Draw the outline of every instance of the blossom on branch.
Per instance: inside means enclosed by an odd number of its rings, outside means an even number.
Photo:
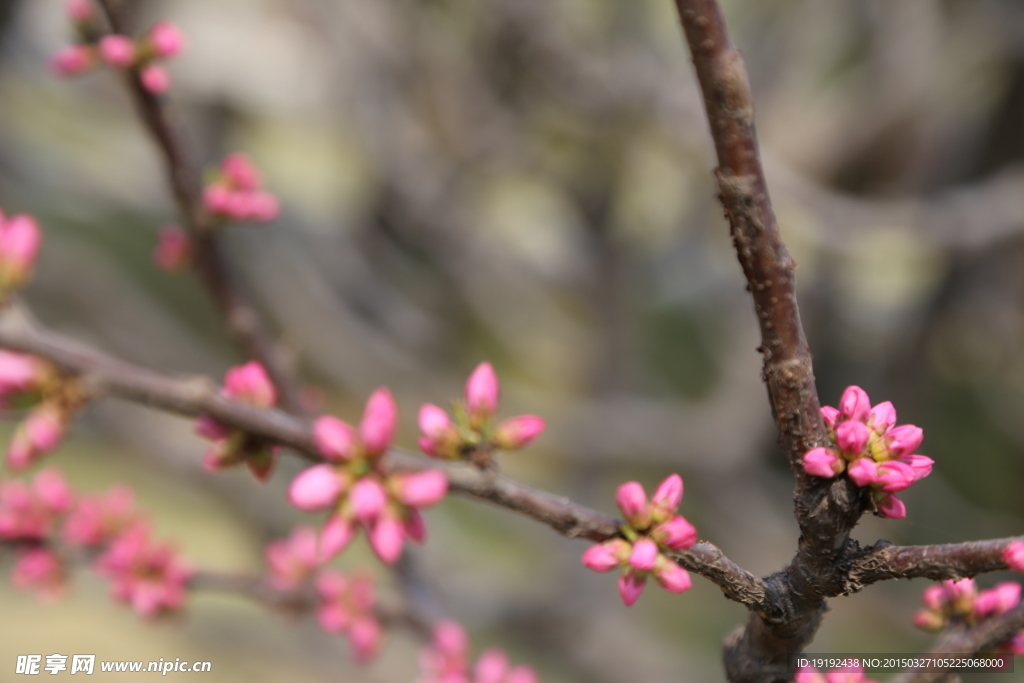
[[[95,562],[96,570],[111,581],[112,594],[116,599],[126,602],[141,616],[150,617],[180,609],[183,605],[187,595],[186,584],[191,576],[191,571],[168,544],[155,544],[150,537],[150,529],[145,523],[138,523],[114,538],[105,551]]]
[[[535,671],[527,666],[510,667],[507,656],[502,650],[491,648],[482,653],[471,672],[469,654],[469,639],[461,625],[451,620],[443,620],[435,625],[432,643],[422,650],[419,658],[420,675],[414,683],[536,683],[539,679]]]
[[[397,408],[389,390],[380,387],[369,398],[358,430],[342,420],[329,416],[321,416],[314,425],[314,434],[319,451],[329,462],[308,468],[294,479],[289,490],[289,499],[294,506],[306,511],[333,510],[320,534],[320,551],[322,559],[328,559],[341,551],[353,540],[359,526],[365,530],[372,549],[383,562],[390,564],[399,559],[406,537],[421,543],[427,532],[419,509],[438,504],[447,493],[448,480],[441,470],[387,473],[381,467],[381,459],[391,445],[397,426]]]
[[[454,421],[441,407],[429,403],[422,406],[419,415],[419,424],[422,435],[419,441],[420,448],[429,456],[445,459],[459,459],[478,454],[488,455],[493,450],[517,450],[525,447],[538,437],[546,427],[545,421],[538,416],[528,415],[513,417],[496,424],[494,420],[499,404],[500,384],[492,365],[486,362],[479,364],[467,380],[464,400],[453,402]]]
[[[627,607],[632,606],[639,598],[645,587],[647,578],[652,575],[665,590],[674,593],[684,592],[692,586],[689,574],[671,559],[670,553],[692,547],[698,539],[696,529],[676,511],[683,497],[683,480],[677,473],[663,480],[650,500],[639,482],[627,482],[618,487],[617,502],[627,522],[621,528],[624,538],[616,538],[593,546],[584,553],[581,562],[592,571],[603,572],[622,569],[618,583],[620,596]]]
[[[30,276],[38,254],[42,238],[38,224],[33,216],[21,214],[7,218],[0,212],[0,300],[6,299],[23,284]]]
[[[1021,585],[1013,582],[1003,582],[990,589],[978,592],[974,579],[963,579],[958,581],[946,580],[926,588],[921,597],[927,607],[915,616],[914,622],[917,627],[927,631],[938,631],[954,624],[964,624],[972,626],[989,617],[1005,613],[1019,604],[1021,596]]]
[[[278,200],[274,195],[264,190],[261,174],[249,158],[241,153],[232,153],[225,158],[204,190],[203,199],[206,209],[214,216],[225,220],[238,221],[270,222],[276,218],[280,209]]]
[[[104,495],[84,495],[79,498],[72,511],[67,517],[63,529],[63,537],[69,544],[86,547],[96,547],[105,544],[133,525],[139,518],[135,505],[134,492],[125,485],[112,486]]]
[[[310,527],[297,527],[288,538],[272,542],[266,547],[265,556],[268,569],[267,583],[276,590],[286,590],[294,588],[313,575],[321,565],[317,549],[317,540],[316,531]]]
[[[73,492],[58,469],[50,468],[39,471],[30,485],[18,480],[8,481],[0,484],[0,540],[11,541],[40,541],[48,537],[57,527],[59,519],[72,507],[74,500]]]
[[[28,546],[19,550],[11,578],[13,585],[18,588],[33,591],[42,602],[53,602],[61,597],[66,587],[67,580],[64,564],[60,557],[49,548]]]
[[[1009,544],[1002,554],[1002,556],[1009,568],[1020,572],[1024,572],[1024,542],[1018,541],[1014,541]]]
[[[895,494],[930,474],[934,460],[913,452],[922,444],[923,430],[913,425],[896,426],[896,412],[890,401],[871,406],[867,393],[858,386],[850,386],[843,392],[838,409],[828,406],[821,407],[821,413],[833,446],[813,448],[803,456],[803,468],[810,475],[831,479],[845,471],[857,486],[870,488],[876,511],[881,516],[897,519],[907,516],[905,505]]]
[[[343,633],[348,637],[358,662],[365,663],[375,655],[379,648],[382,637],[382,629],[375,613],[376,600],[373,579],[365,574],[347,577],[336,571],[326,569],[317,577],[316,588],[319,603],[317,609],[317,618],[321,628],[330,633]]]

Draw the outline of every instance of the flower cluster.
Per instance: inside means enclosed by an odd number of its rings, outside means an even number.
[[[232,153],[225,158],[204,190],[203,199],[206,208],[214,217],[234,221],[245,221],[266,222],[273,221],[278,215],[280,208],[277,197],[263,189],[263,180],[259,171],[248,157],[241,153]]]
[[[190,261],[192,254],[192,244],[188,233],[179,227],[174,225],[164,227],[160,231],[157,245],[153,254],[154,260],[161,269],[170,272],[181,269]]]
[[[815,669],[810,667],[807,667],[799,669],[794,678],[794,683],[879,683],[875,680],[866,678],[862,668],[858,667],[853,667],[836,669],[826,674],[822,674]]]
[[[50,363],[32,356],[0,350],[0,406],[17,408],[31,406],[29,414],[16,430],[8,451],[6,463],[11,471],[20,471],[29,467],[42,455],[56,448],[62,438],[73,411],[78,402],[75,398],[75,383],[64,381]]]
[[[41,233],[35,218],[26,214],[20,214],[8,218],[0,211],[0,300],[6,299],[26,281],[30,275],[36,260],[41,242]]]
[[[142,616],[151,616],[180,608],[184,602],[187,581],[191,573],[168,545],[155,545],[150,539],[148,524],[135,511],[133,495],[129,489],[115,486],[104,495],[82,495],[77,498],[59,471],[51,468],[40,471],[29,485],[17,479],[0,485],[0,540],[15,545],[18,555],[12,577],[15,586],[35,591],[44,601],[60,596],[66,582],[66,562],[58,538],[71,547],[83,549],[96,556],[94,568],[110,580],[114,597],[127,602]]]
[[[872,407],[867,394],[860,387],[850,386],[843,392],[838,409],[826,405],[821,410],[833,447],[812,449],[803,456],[803,468],[811,475],[827,478],[835,477],[845,471],[857,486],[870,488],[875,507],[881,516],[897,519],[906,517],[906,507],[895,494],[931,473],[933,459],[914,453],[923,440],[923,431],[914,425],[896,426],[896,412],[891,402],[886,401]]]
[[[263,481],[269,478],[276,458],[276,450],[264,441],[243,431],[235,430],[208,416],[201,416],[197,422],[196,430],[199,435],[215,442],[203,457],[203,466],[210,471],[220,470],[244,462],[257,479]],[[252,361],[246,364],[229,369],[225,376],[224,386],[221,393],[225,398],[256,408],[270,408],[276,403],[276,393],[273,385],[262,366],[258,362]]]
[[[926,608],[915,615],[914,622],[917,627],[927,631],[939,631],[954,623],[962,623],[972,626],[989,617],[1005,613],[1019,604],[1021,596],[1021,585],[1013,582],[1003,582],[990,589],[979,592],[973,579],[963,579],[958,581],[948,580],[929,586],[921,596]]]
[[[662,587],[672,593],[682,593],[691,587],[690,575],[669,557],[668,553],[688,549],[697,542],[697,530],[676,511],[683,495],[683,480],[678,474],[672,474],[660,484],[652,499],[648,500],[642,485],[637,482],[626,482],[618,488],[617,503],[626,519],[626,524],[621,527],[624,538],[616,538],[593,546],[584,553],[582,560],[585,566],[595,571],[606,572],[622,567],[618,585],[619,593],[626,606],[632,606],[639,598],[651,573]]]
[[[420,658],[421,673],[414,683],[536,683],[539,679],[535,671],[527,666],[510,667],[506,654],[500,650],[492,648],[483,652],[470,672],[469,642],[466,632],[457,622],[446,620],[438,623],[434,629],[433,642],[421,651]]]
[[[419,443],[421,449],[429,456],[446,459],[460,459],[476,453],[486,454],[495,449],[504,450],[516,450],[526,446],[540,435],[545,428],[545,421],[538,416],[526,415],[509,418],[495,425],[494,418],[498,408],[500,385],[491,363],[482,363],[471,374],[465,386],[465,400],[453,403],[454,422],[445,410],[433,404],[424,404],[419,411],[419,424],[422,434]]]
[[[427,531],[419,509],[439,503],[447,492],[447,476],[439,470],[385,474],[380,461],[390,446],[397,426],[397,408],[390,392],[385,388],[379,388],[368,399],[359,429],[331,416],[322,416],[315,422],[314,433],[319,452],[330,462],[307,468],[292,481],[288,496],[293,505],[305,511],[333,510],[320,535],[320,551],[322,559],[333,557],[350,543],[360,525],[364,528],[372,548],[383,562],[390,564],[399,559],[406,537],[421,543]]]
[[[85,73],[105,64],[114,68],[131,70],[138,75],[139,81],[146,90],[157,95],[165,93],[171,85],[170,75],[161,63],[165,60],[174,58],[183,51],[185,44],[184,36],[176,26],[168,22],[157,23],[143,37],[136,39],[120,34],[104,34],[102,23],[91,0],[69,0],[66,9],[78,37],[77,42],[60,50],[51,60],[50,65],[54,72],[63,76],[72,76]]]

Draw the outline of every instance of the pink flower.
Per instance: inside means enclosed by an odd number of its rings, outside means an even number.
[[[288,496],[290,503],[302,511],[318,511],[335,505],[347,487],[347,482],[331,465],[321,464],[308,468],[295,477],[289,488]]]
[[[321,562],[326,562],[338,554],[348,546],[355,537],[357,531],[354,520],[350,519],[339,514],[333,514],[326,522],[321,532],[319,540],[319,558]]]
[[[187,233],[178,226],[168,226],[161,229],[157,246],[154,253],[154,260],[160,268],[166,271],[177,271],[187,264],[191,257],[191,241]]]
[[[96,64],[96,58],[95,53],[89,45],[72,45],[63,48],[51,57],[49,64],[51,71],[60,76],[65,77],[79,75],[93,68]]]
[[[375,455],[384,453],[390,446],[397,428],[397,407],[389,389],[382,387],[374,391],[367,403],[360,426],[360,434],[364,446],[368,454]]]
[[[663,555],[658,557],[658,561],[654,571],[655,578],[662,587],[669,592],[678,594],[684,592],[692,587],[692,583],[688,572]]]
[[[499,424],[494,433],[494,441],[496,446],[503,450],[517,450],[523,448],[534,440],[544,431],[546,424],[542,417],[530,415],[524,415],[508,419]]]
[[[109,34],[101,39],[98,44],[99,53],[104,60],[112,66],[122,68],[130,67],[134,62],[136,55],[136,49],[134,41],[126,36],[115,34]]]
[[[659,552],[658,545],[652,540],[648,538],[640,538],[634,544],[629,559],[629,563],[635,570],[648,572],[653,570],[659,556]]]
[[[40,471],[30,486],[20,481],[11,481],[0,484],[0,539],[9,540],[39,540],[48,536],[54,528],[58,519],[71,508],[74,499],[72,491],[58,470],[51,468]]]
[[[617,493],[617,504],[630,525],[639,530],[648,528],[652,522],[650,506],[645,492],[641,483],[630,481],[619,486]]]
[[[819,447],[811,450],[806,453],[803,458],[803,466],[805,471],[810,475],[826,478],[833,478],[844,470],[844,461],[836,455],[832,449]]]
[[[380,560],[386,564],[392,564],[398,560],[401,555],[406,533],[404,524],[398,519],[386,513],[377,518],[368,532],[368,539],[372,549]]]
[[[1005,549],[1001,555],[1009,568],[1017,571],[1024,572],[1024,542],[1020,541],[1012,541]]]
[[[890,430],[887,435],[888,448],[892,458],[901,458],[912,453],[921,445],[923,438],[923,430],[913,425],[901,425]]]
[[[364,663],[372,658],[379,648],[382,633],[374,612],[376,601],[373,581],[369,576],[358,575],[348,578],[333,570],[324,570],[318,578],[316,584],[319,601],[317,612],[318,623],[325,631],[333,633],[346,633],[358,661]]]
[[[465,388],[465,393],[467,405],[473,424],[481,424],[496,413],[500,394],[500,385],[493,367],[490,363],[484,362],[477,366],[467,381]]]
[[[383,511],[387,502],[387,496],[382,486],[375,478],[366,477],[358,480],[351,489],[349,496],[349,502],[356,517],[365,525],[372,524]]]
[[[225,376],[224,395],[228,398],[249,405],[262,408],[271,407],[276,403],[276,391],[266,372],[260,363],[251,361],[246,364],[229,369]]]
[[[846,420],[863,421],[868,417],[871,408],[869,398],[865,391],[858,386],[850,386],[844,392],[840,400],[839,407],[840,418],[845,418]]]
[[[947,622],[943,615],[934,611],[928,610],[921,610],[914,617],[913,622],[916,627],[927,632],[937,632],[943,629]]]
[[[891,402],[886,401],[873,406],[869,412],[867,419],[867,424],[877,432],[881,434],[886,432],[894,426],[897,418],[895,408]]]
[[[672,515],[678,507],[682,500],[684,489],[684,484],[680,475],[672,474],[660,483],[652,497],[651,502],[654,509],[653,514],[655,521],[663,521]]]
[[[859,456],[864,450],[871,436],[871,431],[864,423],[852,420],[848,420],[838,425],[835,430],[836,443],[838,448],[846,455],[854,457]]]
[[[906,508],[904,503],[895,495],[890,493],[886,493],[876,502],[877,510],[882,516],[893,519],[902,519],[906,517]]]
[[[228,155],[222,162],[221,171],[235,189],[244,190],[254,190],[262,186],[262,178],[258,170],[249,157],[243,153],[237,152]]]
[[[296,587],[313,574],[320,565],[316,531],[310,527],[297,527],[288,538],[269,543],[264,554],[268,568],[268,582],[274,589],[287,590]]]
[[[442,470],[425,470],[417,473],[399,473],[392,476],[389,481],[397,499],[404,505],[419,508],[428,507],[439,503],[446,495],[448,488],[448,478]]]
[[[264,443],[250,439],[244,432],[239,432],[219,423],[209,416],[201,416],[197,422],[197,434],[215,442],[203,457],[203,467],[210,471],[215,471],[244,463],[258,480],[264,481],[269,478],[276,460],[276,449]],[[258,362],[253,361],[229,369],[225,376],[224,386],[221,392],[224,397],[242,404],[259,408],[272,407],[276,401],[276,391],[264,369]]]
[[[839,418],[839,410],[830,406],[822,406],[820,409],[822,417],[827,429],[834,430],[835,427]]]
[[[134,492],[126,486],[114,486],[103,496],[96,495],[82,497],[78,502],[72,514],[68,515],[63,531],[64,540],[73,545],[92,547],[103,544],[129,527],[138,519],[134,504]]]
[[[156,545],[150,539],[148,526],[138,523],[113,540],[104,554],[96,560],[96,568],[99,573],[111,580],[112,592],[116,599],[129,603],[136,612],[145,617],[155,616],[161,612],[178,610],[183,604],[187,593],[186,588],[191,572],[168,545]]]
[[[94,14],[94,7],[91,0],[68,0],[65,4],[65,11],[69,18],[76,22],[84,22],[92,18]]]
[[[144,89],[154,95],[163,95],[170,89],[171,83],[171,77],[169,73],[163,66],[156,64],[150,64],[143,67],[139,74],[139,80]]]
[[[698,536],[697,531],[693,525],[680,515],[676,515],[656,527],[651,531],[651,536],[659,545],[671,550],[684,550],[690,548],[697,542]]]
[[[470,673],[469,660],[469,643],[465,632],[459,624],[448,619],[435,624],[433,642],[421,651],[419,659],[421,672],[415,683],[537,683],[538,679],[535,671],[527,666],[509,667],[508,655],[494,647],[483,652]]]
[[[931,473],[933,466],[935,460],[923,455],[907,455],[899,460],[911,467],[914,473],[914,477],[915,481],[925,478]]]
[[[329,460],[338,462],[351,459],[353,455],[357,438],[355,430],[348,424],[332,416],[322,416],[315,421],[314,428],[314,437],[320,453]]]
[[[1021,597],[1021,585],[1013,582],[998,583],[994,588],[983,591],[979,594],[974,604],[974,613],[979,618],[1003,614],[1019,604]]]
[[[55,449],[59,444],[65,432],[68,418],[61,407],[52,403],[43,403],[34,409],[16,431],[8,450],[7,465],[13,471],[21,471],[28,468],[41,456]]]
[[[620,576],[618,583],[618,589],[622,600],[626,607],[630,607],[635,604],[644,590],[646,579],[645,575],[638,574],[630,570],[626,570]]]
[[[156,23],[150,31],[148,37],[149,42],[155,54],[159,57],[165,59],[175,57],[184,49],[185,41],[184,36],[177,26],[167,21]]]
[[[422,435],[419,441],[420,448],[428,455],[440,458],[457,458],[459,454],[458,446],[460,439],[458,432],[449,417],[446,411],[435,405],[427,403],[421,406],[418,418],[418,422]]]
[[[48,373],[48,365],[33,356],[7,351],[0,349],[0,404],[12,395],[24,393],[34,390],[45,378]]]
[[[27,548],[19,551],[11,579],[15,587],[22,589],[34,591],[40,599],[46,602],[51,602],[60,597],[64,590],[66,583],[64,567],[59,557],[53,552],[46,548]]]
[[[252,220],[267,223],[277,217],[280,209],[278,201],[274,195],[261,189],[263,180],[255,166],[245,154],[233,153],[224,159],[219,170],[218,177],[204,189],[204,204],[209,211],[218,216],[238,221]]]
[[[601,572],[608,572],[621,566],[627,562],[630,557],[632,546],[624,539],[617,538],[590,547],[582,556],[583,565],[594,571]]]
[[[21,285],[29,276],[36,260],[42,238],[37,221],[31,216],[22,213],[6,220],[0,219],[0,291],[7,292]]]
[[[908,464],[898,461],[888,461],[878,465],[877,469],[878,473],[877,482],[880,486],[881,490],[890,493],[904,490],[910,486],[916,479],[914,470]]]

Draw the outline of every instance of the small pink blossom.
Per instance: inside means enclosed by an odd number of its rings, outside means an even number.
[[[836,455],[832,449],[828,448],[818,447],[807,452],[803,458],[803,466],[805,471],[810,475],[826,478],[832,478],[841,473],[844,468],[844,461]]]
[[[13,395],[25,393],[35,390],[39,384],[43,382],[48,374],[48,365],[34,356],[12,352],[0,349],[0,404]]]
[[[888,461],[878,465],[877,470],[878,474],[876,483],[880,486],[881,490],[890,493],[902,491],[909,487],[916,480],[915,471],[908,465],[899,461]]]
[[[507,655],[494,647],[483,652],[474,666],[470,667],[468,638],[464,630],[456,621],[444,620],[435,625],[432,643],[422,650],[419,657],[420,675],[414,683],[538,683],[537,673],[531,668],[526,666],[510,667]]]
[[[65,4],[65,12],[72,21],[77,22],[84,22],[90,20],[94,15],[95,9],[91,0],[68,0]]]
[[[21,285],[29,276],[34,266],[40,248],[42,237],[38,224],[34,217],[21,213],[5,220],[0,217],[0,291],[7,292]]]
[[[863,452],[871,436],[871,430],[862,422],[852,420],[848,420],[838,425],[835,430],[836,442],[838,448],[850,458],[858,456]]]
[[[192,573],[168,545],[157,545],[150,540],[149,529],[145,524],[137,524],[114,539],[95,564],[97,571],[111,581],[112,593],[116,599],[126,602],[141,616],[152,617],[166,611],[174,611],[180,609],[187,595],[186,584]]]
[[[867,425],[878,433],[885,433],[893,427],[896,423],[897,418],[895,409],[893,405],[890,401],[885,401],[874,406],[870,409],[867,419]]]
[[[326,464],[319,464],[302,471],[292,482],[289,488],[288,497],[293,506],[305,511],[318,511],[335,505],[347,487],[345,479],[331,466]]]
[[[53,403],[43,403],[32,410],[16,431],[8,451],[7,462],[8,468],[15,472],[25,470],[33,464],[43,455],[55,449],[62,439],[66,429],[68,417],[60,406]]]
[[[631,544],[623,539],[617,538],[609,541],[591,546],[583,555],[582,559],[583,565],[594,571],[601,572],[607,572],[620,567],[628,561],[631,553]]]
[[[640,538],[633,545],[629,560],[629,563],[635,570],[648,572],[653,570],[656,564],[659,554],[658,545],[652,540],[648,538]]]
[[[914,473],[914,477],[915,481],[922,479],[928,476],[932,471],[934,460],[924,455],[907,455],[899,460],[911,467]]]
[[[620,576],[618,583],[618,589],[621,598],[626,607],[631,607],[639,598],[645,587],[646,577],[631,570],[626,570]]]
[[[46,548],[27,548],[19,551],[11,578],[15,587],[35,592],[39,599],[45,602],[51,602],[59,598],[65,589],[66,581],[64,566],[59,557],[52,551]]]
[[[350,519],[339,514],[334,514],[326,521],[319,538],[319,560],[324,563],[334,557],[346,548],[355,537],[357,530],[354,520]]]
[[[677,594],[687,591],[693,586],[688,572],[669,559],[662,555],[658,559],[654,572],[655,578],[662,587],[669,592]]]
[[[901,425],[890,430],[887,435],[888,447],[892,458],[901,458],[914,452],[921,444],[923,440],[923,430],[917,426],[911,425]]]
[[[268,570],[267,580],[270,586],[279,590],[286,590],[294,588],[313,575],[320,565],[316,531],[310,527],[297,527],[289,537],[268,544],[265,554]]]
[[[652,497],[651,502],[655,510],[655,517],[657,521],[663,521],[677,509],[683,498],[684,484],[680,474],[671,474],[659,484]]]
[[[168,226],[161,229],[157,246],[154,252],[154,260],[161,269],[169,272],[179,270],[187,264],[191,257],[191,240],[187,232],[177,226]]]
[[[496,413],[500,394],[500,385],[493,367],[490,363],[484,362],[477,366],[467,381],[465,388],[465,392],[467,404],[471,418],[475,423],[488,419]]]
[[[30,485],[20,481],[10,481],[0,484],[0,540],[40,540],[46,538],[54,529],[59,518],[70,509],[74,501],[73,493],[58,469],[48,468],[39,472]]]
[[[417,473],[400,473],[393,475],[390,479],[390,486],[395,492],[395,496],[402,504],[416,508],[428,507],[439,503],[446,495],[448,488],[448,478],[442,470],[425,470]]]
[[[493,438],[496,446],[503,450],[518,450],[528,445],[533,441],[544,431],[546,424],[542,417],[530,415],[523,415],[504,420],[495,430]]]
[[[458,447],[460,438],[457,430],[446,412],[438,406],[427,403],[420,407],[418,422],[422,435],[419,441],[420,448],[428,455],[439,458],[456,458],[459,454]]]
[[[262,186],[263,181],[259,171],[249,157],[243,153],[237,152],[225,157],[221,165],[221,171],[234,188],[242,190],[254,190]]]
[[[1002,557],[1009,568],[1020,572],[1024,572],[1024,541],[1013,541],[1003,550]]]
[[[318,577],[316,586],[319,602],[317,617],[321,628],[328,632],[346,634],[360,664],[369,661],[377,653],[382,637],[382,632],[374,611],[376,603],[374,584],[370,577],[362,575],[347,577],[333,570],[325,570]]]
[[[649,503],[643,487],[639,482],[631,481],[619,486],[617,493],[617,504],[630,525],[638,529],[645,529],[651,525],[651,513]]]
[[[72,514],[68,515],[63,531],[63,537],[68,543],[79,546],[94,547],[105,543],[131,526],[139,517],[135,508],[133,491],[125,485],[111,487],[105,495],[91,495],[80,498]]]
[[[675,514],[673,517],[652,529],[651,536],[658,544],[670,550],[684,550],[693,546],[698,540],[697,529],[683,517]]]
[[[365,525],[372,524],[381,514],[387,503],[387,496],[381,484],[375,478],[366,477],[358,480],[353,486],[349,495],[349,502],[357,519]]]
[[[272,194],[262,189],[263,180],[258,170],[246,155],[239,153],[233,153],[225,158],[220,166],[217,178],[204,189],[204,204],[210,212],[220,217],[238,221],[249,221],[268,222],[276,218],[280,210],[277,198]]]
[[[367,403],[360,426],[360,435],[364,446],[367,452],[372,455],[382,454],[389,448],[394,437],[397,427],[397,406],[391,393],[385,386],[374,391]]]
[[[984,618],[1005,613],[1019,604],[1021,597],[1021,585],[1013,582],[1003,582],[990,589],[980,592],[974,604],[974,614],[979,618]]]
[[[349,460],[353,455],[357,438],[356,431],[348,424],[332,416],[322,416],[314,423],[314,437],[319,451],[326,458],[335,462]]]
[[[224,393],[226,397],[248,405],[264,408],[273,406],[276,401],[276,392],[272,383],[262,365],[254,360],[243,365],[229,369],[225,376]]]
[[[820,410],[824,423],[829,430],[834,430],[835,427],[839,418],[839,410],[830,406],[822,406]]]
[[[174,57],[181,53],[185,45],[185,39],[179,28],[171,22],[163,21],[153,26],[148,35],[149,42],[154,52],[158,57],[166,59]]]
[[[209,471],[215,471],[244,463],[258,480],[265,481],[269,478],[276,460],[276,449],[256,440],[252,440],[243,432],[232,429],[208,416],[201,416],[197,422],[197,434],[214,441],[213,445],[204,456],[202,464]],[[242,404],[258,408],[272,407],[276,401],[276,391],[266,372],[258,362],[252,361],[243,365],[231,368],[227,371],[221,393],[224,397]]]
[[[160,65],[156,64],[149,64],[142,68],[139,74],[139,81],[145,90],[154,95],[163,95],[170,89],[171,83],[171,77],[167,69]]]
[[[882,516],[893,519],[902,519],[906,517],[906,507],[902,500],[895,495],[890,493],[886,493],[876,502],[877,510]]]
[[[840,400],[839,407],[840,417],[848,420],[863,421],[868,417],[871,408],[869,398],[865,391],[857,386],[849,386],[844,392]]]
[[[129,37],[117,34],[109,34],[101,39],[98,44],[98,49],[101,56],[111,66],[122,68],[127,68],[134,63],[136,56],[136,47],[134,41]]]
[[[97,60],[94,50],[89,45],[71,45],[63,48],[53,55],[49,61],[49,66],[52,72],[59,76],[66,77],[78,75],[90,70],[96,66]]]
[[[856,460],[850,465],[847,471],[850,477],[858,487],[862,487],[869,486],[879,481],[879,468],[875,461],[870,458],[864,457]]]
[[[392,564],[398,560],[401,555],[406,535],[405,525],[402,521],[388,514],[384,514],[376,518],[368,532],[368,539],[372,549],[381,561],[387,564]]]

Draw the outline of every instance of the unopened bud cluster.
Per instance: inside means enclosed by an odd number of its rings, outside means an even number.
[[[527,666],[510,666],[507,655],[499,649],[493,648],[484,651],[471,668],[469,639],[461,625],[454,621],[444,619],[434,627],[432,643],[420,652],[420,674],[414,683],[538,683],[539,679],[535,671]]]
[[[896,412],[891,402],[882,402],[872,407],[865,391],[857,386],[850,386],[843,392],[838,409],[828,406],[822,407],[821,411],[833,446],[828,448],[819,447],[808,451],[803,458],[804,471],[812,475],[831,479],[845,472],[857,486],[870,488],[874,505],[881,516],[897,519],[906,517],[906,506],[895,494],[908,488],[915,482],[929,475],[934,461],[926,456],[913,453],[922,444],[923,430],[913,425],[896,426]]]
[[[626,606],[632,606],[642,594],[648,577],[653,575],[662,587],[672,593],[682,593],[691,587],[690,575],[670,558],[672,552],[688,549],[697,542],[697,530],[684,518],[675,512],[683,497],[683,480],[677,473],[663,480],[649,501],[641,484],[627,481],[618,488],[617,503],[627,522],[621,528],[623,536],[593,546],[584,553],[582,560],[585,566],[595,571],[604,572],[621,569],[618,587],[620,595]]]
[[[419,442],[420,448],[430,456],[443,459],[459,459],[481,455],[484,462],[493,450],[517,450],[525,447],[540,435],[545,428],[544,419],[533,415],[517,416],[495,423],[500,393],[500,384],[492,365],[486,362],[479,365],[466,381],[464,400],[453,402],[454,421],[445,410],[433,404],[423,404],[419,414],[419,424],[422,435]]]
[[[187,594],[186,585],[192,573],[170,545],[153,542],[149,523],[135,511],[133,491],[123,486],[114,486],[105,494],[75,494],[58,470],[50,468],[40,471],[31,483],[15,480],[0,484],[0,540],[15,547],[17,555],[11,581],[18,587],[34,591],[43,600],[57,599],[65,590],[69,569],[67,558],[71,551],[91,557],[94,570],[109,581],[113,598],[128,604],[140,615],[150,617],[181,608]]]
[[[129,70],[136,74],[142,87],[153,94],[159,95],[165,93],[171,85],[171,79],[162,62],[180,54],[184,48],[185,42],[181,31],[169,22],[160,22],[153,26],[144,36],[137,38],[106,32],[101,16],[91,0],[69,0],[66,6],[67,12],[73,24],[77,38],[75,43],[59,51],[51,60],[51,67],[58,75],[71,76],[86,73],[104,65],[117,69]]]
[[[988,618],[1002,614],[1016,607],[1021,600],[1021,585],[1013,582],[1002,582],[990,589],[979,591],[973,579],[963,579],[958,581],[948,580],[930,586],[923,591],[922,598],[926,608],[915,615],[914,624],[923,630],[936,632],[954,625],[974,626]],[[1010,641],[1005,649],[1020,654],[1024,652],[1020,647],[1024,642],[1024,632],[1020,632]]]
[[[448,481],[445,473],[439,470],[386,473],[382,465],[381,459],[390,447],[397,428],[397,407],[389,390],[381,387],[370,396],[358,429],[335,417],[322,415],[314,424],[314,435],[319,451],[328,462],[308,468],[294,479],[289,490],[289,499],[293,505],[305,511],[332,510],[318,538],[321,559],[327,559],[342,551],[354,538],[360,526],[365,530],[372,549],[383,562],[393,564],[401,554],[406,537],[418,543],[425,541],[426,529],[420,509],[437,504],[447,493]]]
[[[204,190],[203,199],[206,209],[214,216],[220,219],[239,222],[269,222],[276,218],[280,210],[279,202],[274,195],[263,189],[263,180],[262,175],[250,159],[244,153],[233,153],[224,158],[220,165],[213,173]]]

